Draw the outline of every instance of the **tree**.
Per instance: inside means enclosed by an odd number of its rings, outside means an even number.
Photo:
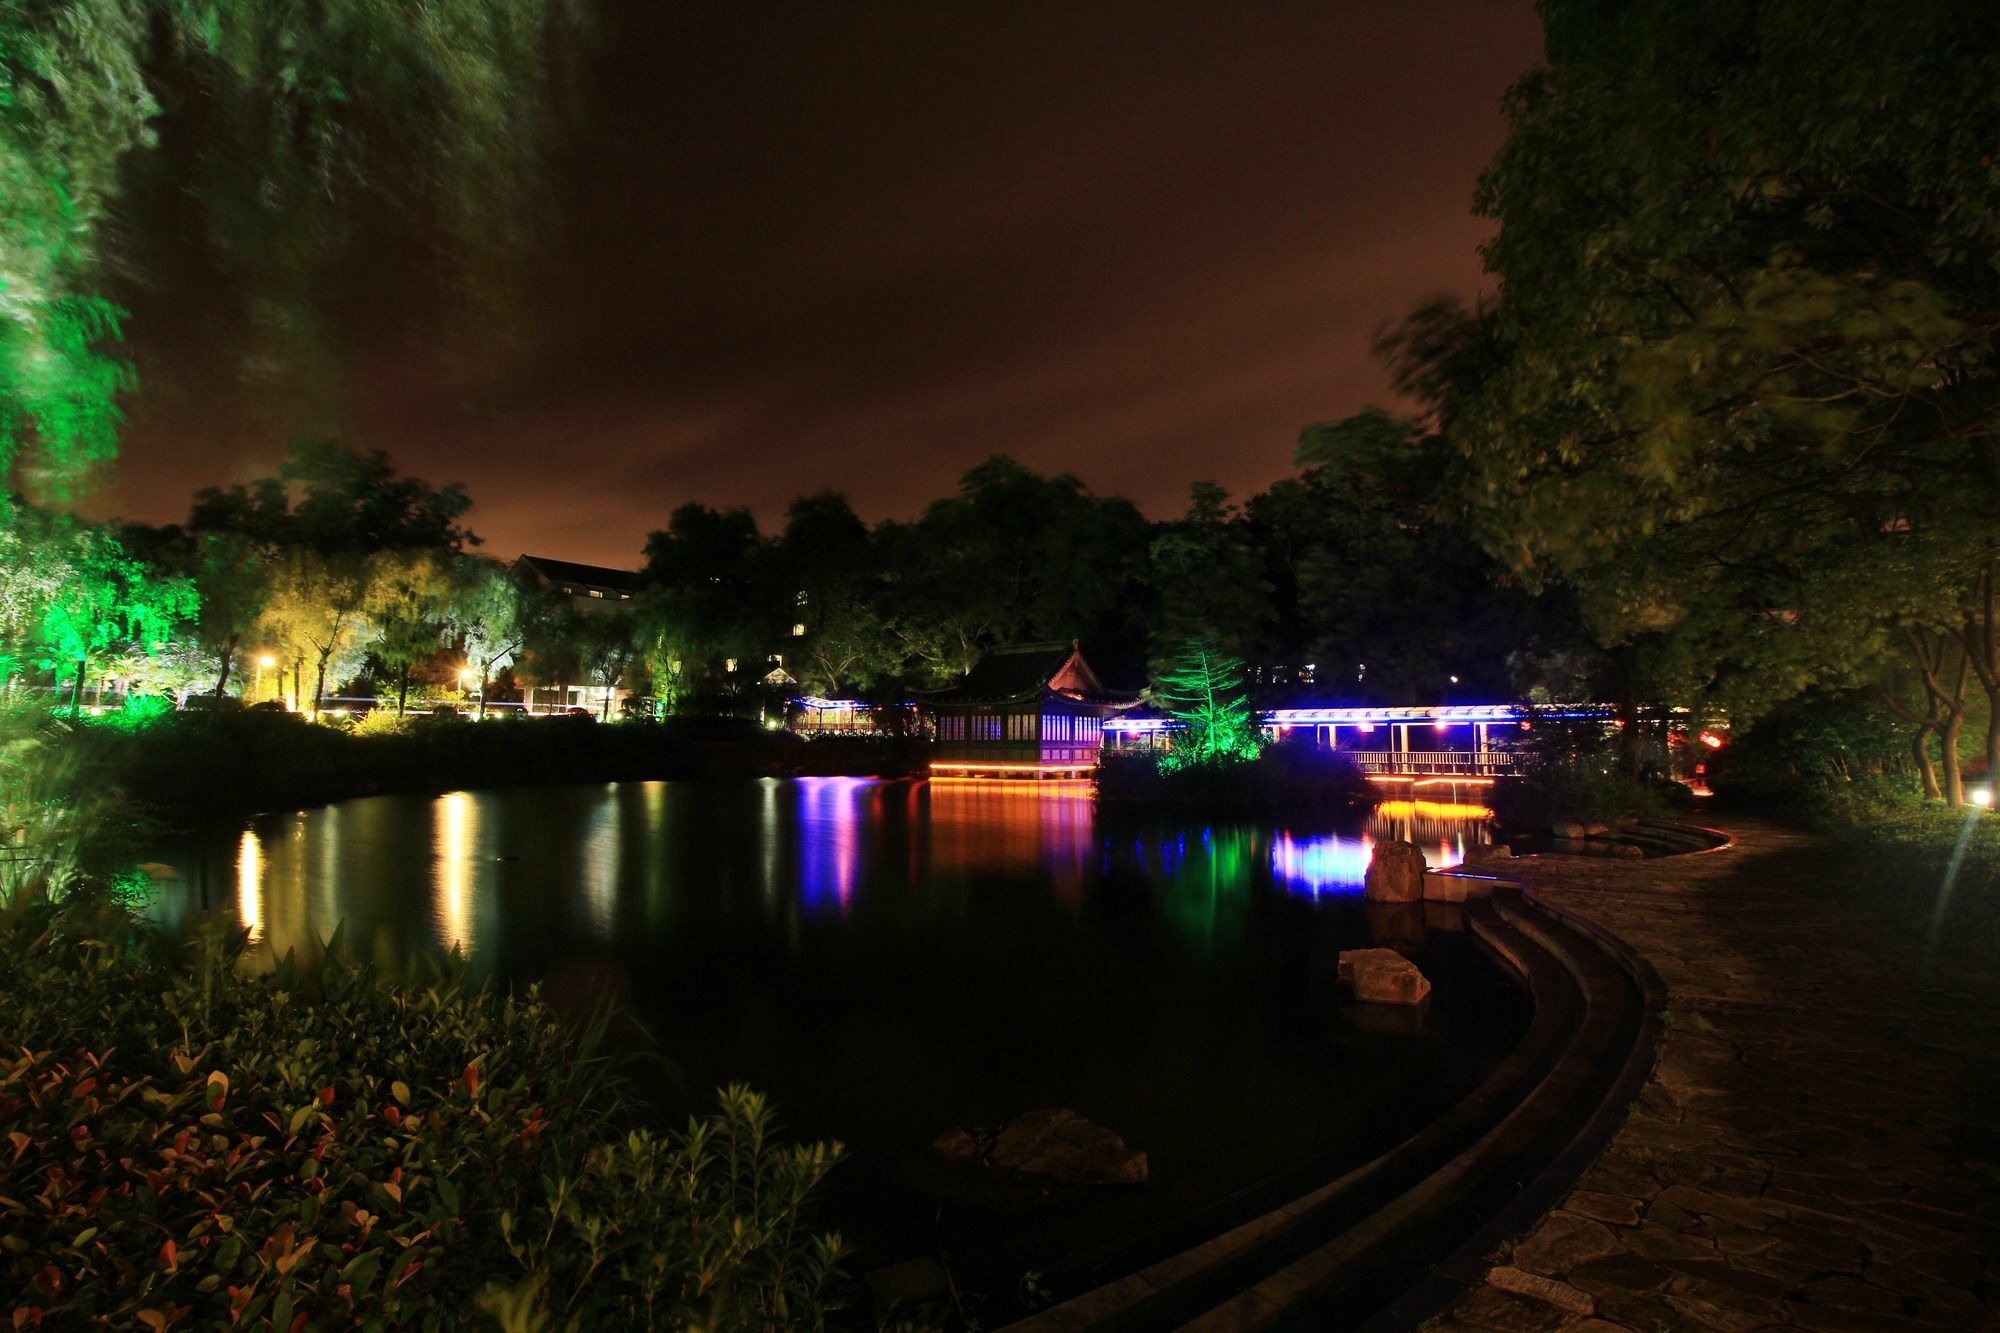
[[[272,567],[278,553],[262,541],[235,532],[204,532],[192,534],[186,563],[201,601],[201,613],[193,629],[200,644],[212,656],[217,666],[212,694],[222,698],[240,648],[262,617],[271,593]]]
[[[1155,591],[1157,608],[1153,625],[1156,643],[1178,646],[1196,638],[1214,642],[1233,655],[1248,657],[1265,648],[1272,613],[1271,590],[1249,523],[1229,499],[1228,491],[1212,483],[1196,483],[1191,489],[1189,508],[1183,519],[1162,526],[1150,545],[1150,581]]]
[[[608,721],[611,691],[621,683],[640,657],[636,618],[622,612],[610,611],[584,615],[578,629],[583,669],[588,679],[605,690],[600,712],[600,719]]]
[[[275,476],[224,488],[206,488],[195,496],[187,526],[197,532],[233,532],[274,545],[306,546],[323,553],[424,550],[453,555],[480,541],[460,524],[472,501],[457,482],[435,487],[420,478],[398,476],[391,460],[382,450],[360,451],[329,440],[294,440]]]
[[[786,641],[786,662],[804,690],[815,695],[836,695],[847,689],[866,689],[901,675],[905,646],[880,608],[883,578],[882,560],[869,531],[842,494],[827,492],[794,500],[775,550],[775,590],[781,603],[785,589],[793,590],[793,632]]]
[[[886,524],[878,531],[889,588],[882,608],[916,662],[935,681],[962,676],[992,645],[1036,640],[1084,639],[1110,668],[1143,663],[1150,592],[1145,574],[1150,525],[1127,500],[1093,496],[1074,475],[1041,476],[1004,456],[995,456],[964,473],[955,494],[933,502],[915,524]]]
[[[1218,764],[1254,759],[1262,746],[1249,699],[1245,662],[1224,652],[1212,639],[1188,639],[1165,664],[1156,678],[1155,696],[1186,728],[1182,740],[1171,753],[1174,764]]]
[[[189,192],[201,202],[200,219],[237,281],[250,280],[250,307],[273,312],[259,327],[268,342],[311,324],[276,312],[309,310],[317,265],[331,248],[337,207],[364,187],[404,186],[400,202],[437,219],[471,273],[477,258],[519,249],[532,187],[545,138],[545,76],[567,8],[560,0],[433,0],[420,13],[367,0],[330,0],[305,7],[279,0],[53,0],[0,7],[0,174],[8,226],[0,230],[0,271],[9,275],[0,331],[0,488],[70,496],[115,449],[119,396],[132,382],[127,365],[113,353],[124,314],[105,294],[106,277],[133,262],[141,228],[105,226],[121,189],[158,141],[162,97],[215,114],[184,119],[213,135],[188,151],[152,156],[156,166],[194,167],[167,197]]]
[[[748,661],[765,655],[781,637],[778,628],[793,599],[773,589],[769,551],[748,509],[717,510],[692,502],[675,509],[666,528],[649,535],[642,580],[646,584],[650,638],[670,645],[671,660],[680,661],[682,679],[718,677],[726,660]]]
[[[43,606],[38,638],[46,655],[43,665],[56,670],[75,668],[71,699],[72,715],[81,714],[83,683],[94,665],[130,650],[154,654],[164,647],[178,625],[197,614],[198,596],[186,579],[156,576],[141,562],[133,558],[110,531],[70,520],[57,524],[56,533],[68,573]]]
[[[365,646],[372,629],[371,613],[376,597],[378,570],[374,557],[354,552],[324,553],[304,546],[284,550],[273,569],[274,579],[261,624],[283,647],[294,668],[295,687],[302,693],[301,671],[312,669],[311,714],[318,718],[330,679],[336,682],[350,678],[362,665]]]
[[[68,544],[60,540],[61,524],[26,506],[0,495],[0,679],[4,679],[6,693],[11,697],[17,677],[29,664],[36,649],[45,611],[66,585],[79,576],[70,562]]]
[[[384,552],[375,558],[377,565],[371,599],[373,636],[368,643],[369,651],[396,677],[398,715],[405,714],[412,667],[433,657],[441,648],[456,586],[449,558],[438,550],[421,549]]]
[[[1443,430],[1464,464],[1465,492],[1487,546],[1529,582],[1568,582],[1605,644],[1677,639],[1679,659],[1711,667],[1693,687],[1745,720],[1799,689],[1865,681],[1893,669],[1885,654],[1948,632],[1979,662],[1994,626],[1979,588],[2000,513],[2000,382],[1990,348],[2000,324],[2000,178],[1984,145],[2000,142],[2000,113],[1989,94],[2000,65],[2000,11],[1969,1],[1894,10],[1856,0],[1645,0],[1619,5],[1553,0],[1544,5],[1548,59],[1508,96],[1509,139],[1482,179],[1476,209],[1500,224],[1484,254],[1501,292],[1487,322],[1494,354]]]
[[[459,640],[467,663],[479,685],[479,717],[484,718],[489,684],[500,670],[519,659],[533,623],[527,591],[509,570],[489,560],[466,556],[460,561],[449,611],[448,628]]]

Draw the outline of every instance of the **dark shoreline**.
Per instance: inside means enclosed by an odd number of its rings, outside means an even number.
[[[920,777],[925,756],[920,746],[894,742],[812,743],[720,719],[691,719],[686,723],[603,725],[582,717],[420,724],[401,734],[354,735],[279,714],[180,715],[132,733],[85,728],[74,741],[159,831],[195,832],[276,810],[299,809],[376,795],[609,782],[817,775]]]

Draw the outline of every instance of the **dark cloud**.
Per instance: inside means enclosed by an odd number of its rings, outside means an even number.
[[[1466,211],[1476,175],[1501,139],[1500,94],[1537,55],[1539,31],[1528,1],[1345,5],[684,6],[634,0],[607,15],[550,196],[526,344],[465,374],[428,352],[429,318],[406,243],[357,248],[338,274],[350,306],[336,333],[351,368],[338,414],[350,441],[389,448],[411,472],[468,483],[491,548],[631,563],[647,531],[684,499],[753,506],[768,523],[797,492],[837,486],[869,517],[908,516],[981,457],[1000,450],[1171,514],[1197,478],[1249,493],[1285,473],[1297,428],[1387,396],[1366,348],[1374,328],[1432,291],[1476,289],[1482,225]],[[289,424],[228,391],[237,369],[222,344],[177,327],[171,290],[142,306],[134,335],[150,387],[137,401],[118,502],[135,517],[175,517],[196,484],[269,466]]]

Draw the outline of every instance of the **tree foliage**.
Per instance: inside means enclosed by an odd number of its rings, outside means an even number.
[[[132,379],[116,349],[123,313],[107,296],[116,269],[132,261],[136,227],[112,213],[133,158],[157,146],[163,100],[201,106],[209,112],[190,178],[177,183],[202,199],[211,239],[231,252],[230,272],[268,313],[261,328],[274,347],[308,323],[313,277],[332,240],[340,206],[362,187],[434,216],[460,272],[476,272],[518,244],[546,135],[548,69],[570,14],[566,0],[434,0],[414,7],[367,0],[49,0],[0,6],[0,284],[0,474],[7,488],[66,499],[115,451],[119,396]]]
[[[1508,96],[1509,138],[1481,181],[1476,207],[1500,226],[1485,254],[1499,300],[1442,342],[1416,332],[1397,349],[1415,376],[1453,365],[1468,348],[1484,350],[1441,418],[1480,537],[1524,580],[1570,585],[1600,642],[1679,663],[1687,675],[1652,680],[1653,690],[1727,704],[1743,722],[1804,688],[1867,682],[1915,631],[1949,633],[1964,653],[1981,657],[1995,630],[1979,588],[1993,562],[2000,489],[2000,386],[1991,349],[2000,320],[2000,176],[1992,156],[2000,135],[2000,12],[1972,2],[1897,9],[1862,3],[1552,0],[1544,5],[1548,58]]]
[[[1159,671],[1153,695],[1186,729],[1162,761],[1164,767],[1213,766],[1255,759],[1261,749],[1261,739],[1249,697],[1247,674],[1243,660],[1225,653],[1214,640],[1194,639],[1186,641]]]

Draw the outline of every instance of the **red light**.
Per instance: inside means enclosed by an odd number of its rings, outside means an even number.
[[[1712,732],[1705,731],[1700,733],[1698,738],[1701,743],[1711,749],[1720,749],[1724,743],[1723,739]]]

